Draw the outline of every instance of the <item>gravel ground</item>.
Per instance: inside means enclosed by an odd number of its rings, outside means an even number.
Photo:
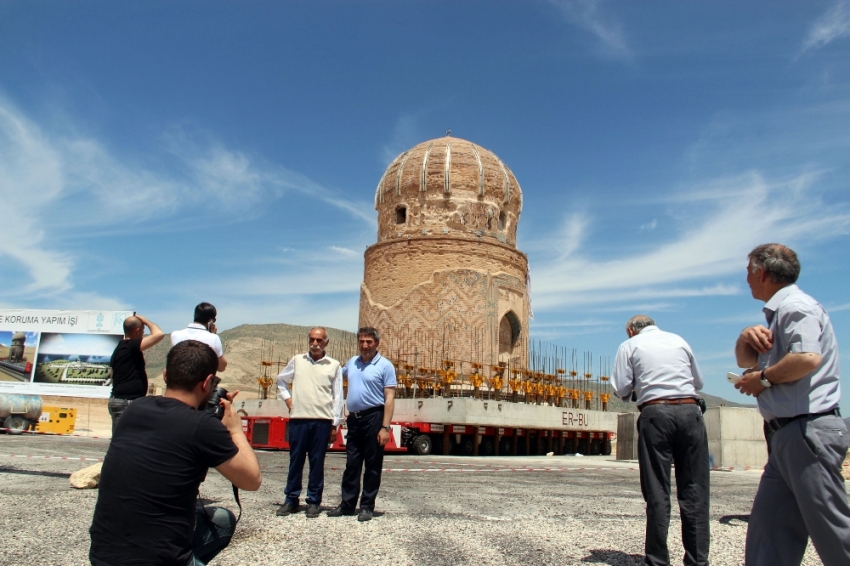
[[[407,565],[561,565],[606,564],[613,566],[641,564],[645,515],[635,463],[615,462],[606,457],[503,457],[489,458],[388,456],[374,521],[359,524],[355,517],[306,519],[303,512],[287,517],[274,516],[278,505],[282,503],[288,456],[286,452],[259,452],[264,482],[258,493],[242,492],[244,512],[233,541],[211,565],[319,564],[328,565],[378,564]],[[88,565],[89,526],[98,491],[69,489],[69,474],[94,462],[63,458],[102,458],[109,440],[92,438],[0,435],[0,528],[4,534],[2,564]],[[748,515],[759,479],[758,471],[712,472],[711,563],[718,566],[741,564]],[[344,455],[329,454],[326,464],[325,509],[337,505]],[[203,498],[235,510],[228,482],[212,470],[200,491]],[[683,556],[675,500],[669,540],[674,565]],[[821,564],[811,545],[802,564]]]

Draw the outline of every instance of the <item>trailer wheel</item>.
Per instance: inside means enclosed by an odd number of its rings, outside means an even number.
[[[4,425],[9,434],[21,434],[29,428],[29,421],[20,415],[11,415],[5,419]]]
[[[501,456],[506,456],[511,454],[512,446],[512,441],[510,437],[502,437],[499,442],[499,447],[500,447],[499,451]]]
[[[577,443],[576,452],[584,455],[588,455],[588,443],[586,438],[580,438]]]
[[[464,435],[461,440],[460,449],[462,455],[467,456],[472,456],[474,451],[474,442],[472,437],[468,435]]]
[[[603,444],[602,453],[602,454],[606,456],[610,456],[612,453],[612,443],[610,439],[606,439]]]
[[[427,435],[420,435],[415,437],[411,444],[412,451],[419,455],[427,455],[431,454],[432,450],[432,442],[431,438]]]
[[[494,452],[494,447],[493,440],[488,437],[483,438],[479,447],[479,454],[486,456],[492,456]]]
[[[602,439],[594,439],[590,441],[589,454],[592,455],[600,455],[602,451]]]

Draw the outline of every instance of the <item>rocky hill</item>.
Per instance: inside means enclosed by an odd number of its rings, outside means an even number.
[[[240,390],[240,398],[258,397],[260,391],[256,380],[266,371],[267,375],[276,376],[295,353],[308,351],[307,336],[311,327],[282,324],[270,324],[268,325],[242,325],[223,331],[219,335],[223,344],[224,354],[228,361],[228,368],[219,374],[222,379],[222,386],[229,390]],[[170,346],[170,339],[168,335],[161,343],[145,352],[148,375],[151,383],[156,384],[160,393],[164,389],[164,383],[161,376]],[[341,360],[346,360],[351,356],[356,354],[356,338],[355,333],[328,327],[329,342],[328,355]],[[265,368],[261,365],[261,360],[271,361],[272,365]]]
[[[260,391],[257,380],[265,370],[269,376],[276,376],[292,356],[308,350],[307,337],[310,327],[284,324],[269,324],[265,325],[241,325],[220,333],[228,366],[225,372],[219,374],[222,379],[222,386],[232,391],[239,389],[241,398],[259,397]],[[357,353],[355,333],[328,327],[329,342],[328,355],[339,360],[346,360]],[[148,375],[151,383],[156,384],[160,393],[165,388],[161,375],[165,364],[166,355],[170,348],[170,340],[167,336],[162,342],[145,353]],[[716,396],[703,394],[708,406],[750,407],[755,406],[733,402]],[[626,403],[612,396],[609,405],[609,412],[633,412],[638,410],[634,403]],[[271,361],[273,365],[263,368],[260,360]]]

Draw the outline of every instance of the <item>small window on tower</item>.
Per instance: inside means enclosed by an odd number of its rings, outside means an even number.
[[[398,224],[402,224],[406,223],[406,207],[403,207],[403,206],[396,209],[396,223]]]
[[[506,226],[506,215],[504,211],[502,211],[499,216],[498,223],[498,229],[501,230],[505,230]]]

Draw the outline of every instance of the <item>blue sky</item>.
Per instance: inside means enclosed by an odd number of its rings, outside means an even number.
[[[850,205],[850,2],[624,2],[586,1],[344,2],[3,2],[0,6],[0,302],[5,307],[138,310],[171,331],[190,321],[193,306],[203,299],[217,304],[222,329],[245,323],[323,324],[349,329],[356,328],[363,251],[376,240],[374,190],[385,168],[398,153],[447,131],[494,151],[514,171],[525,193],[517,244],[530,258],[534,315],[531,337],[613,358],[629,316],[645,312],[692,344],[708,378],[707,392],[738,399],[723,375],[735,366],[731,349],[741,327],[759,322],[761,304],[751,298],[745,282],[746,253],[760,242],[779,241],[796,248],[804,264],[800,285],[828,307],[841,345],[850,345],[849,239]]]

